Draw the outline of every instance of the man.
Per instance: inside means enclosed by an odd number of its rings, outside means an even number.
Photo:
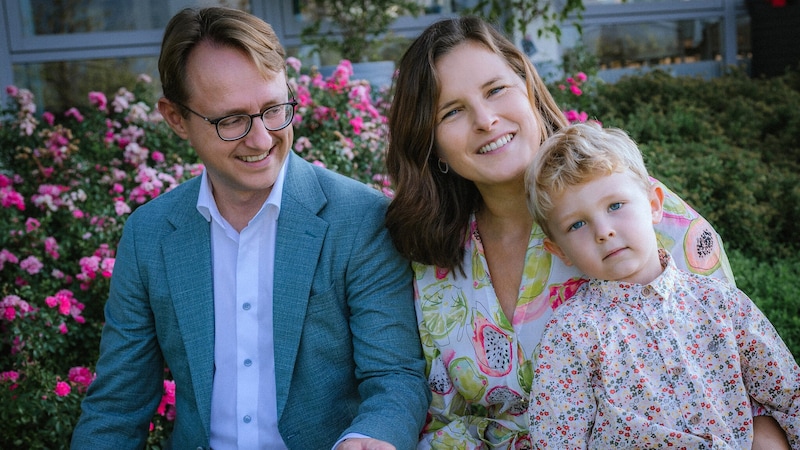
[[[169,367],[176,383],[176,417],[171,443],[174,448],[406,449],[414,448],[430,400],[414,315],[409,263],[397,254],[383,225],[386,200],[370,187],[307,163],[292,152],[294,99],[286,80],[284,51],[269,25],[249,14],[227,8],[185,9],[172,18],[165,31],[159,64],[164,95],[157,108],[178,136],[189,140],[205,167],[205,173],[137,209],[128,220],[120,243],[108,301],[97,375],[84,401],[82,415],[73,435],[73,448],[143,448],[149,423],[161,397],[164,362]]]

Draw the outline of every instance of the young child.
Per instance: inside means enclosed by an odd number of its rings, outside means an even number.
[[[525,177],[530,212],[546,233],[545,248],[566,263],[577,267],[591,279],[555,311],[542,338],[529,405],[531,438],[535,448],[638,448],[751,449],[753,436],[751,398],[762,404],[784,429],[793,449],[800,449],[800,368],[774,328],[746,295],[726,282],[678,270],[667,251],[659,249],[653,225],[661,220],[664,191],[652,184],[637,146],[623,131],[580,123],[564,129],[543,143]]]

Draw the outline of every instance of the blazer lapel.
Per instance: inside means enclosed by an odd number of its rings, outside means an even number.
[[[210,430],[211,395],[214,366],[214,320],[213,281],[211,257],[209,224],[195,208],[200,185],[199,176],[193,187],[185,192],[182,199],[172,205],[178,205],[171,216],[175,231],[164,239],[162,250],[166,269],[166,277],[172,296],[174,311],[184,343],[188,366],[197,403],[197,407],[205,430]]]
[[[273,316],[277,404],[277,412],[279,420],[286,402],[299,345],[314,275],[328,225],[326,221],[316,215],[327,201],[311,166],[294,153],[290,153],[278,223],[276,245],[274,283]]]

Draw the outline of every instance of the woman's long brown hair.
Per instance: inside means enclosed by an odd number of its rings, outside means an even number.
[[[420,263],[463,272],[463,256],[470,214],[480,208],[482,199],[474,183],[451,172],[444,174],[438,169],[435,148],[435,106],[438,102],[439,90],[435,64],[438,59],[460,44],[468,40],[476,42],[504,58],[516,73],[525,80],[532,108],[541,126],[541,141],[568,123],[528,58],[506,38],[485,21],[476,17],[460,17],[439,21],[429,26],[410,46],[400,61],[395,86],[395,94],[388,117],[390,133],[387,157],[387,169],[395,187],[395,196],[388,209],[386,224],[396,247],[407,258]]]

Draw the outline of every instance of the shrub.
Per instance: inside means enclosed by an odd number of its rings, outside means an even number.
[[[752,79],[735,70],[723,76],[709,80],[673,76],[658,71],[639,76],[625,78],[614,84],[596,84],[596,116],[602,117],[604,125],[625,129],[640,144],[650,171],[684,198],[709,219],[721,234],[727,247],[741,250],[746,256],[764,260],[797,254],[800,249],[800,240],[796,239],[794,229],[800,218],[800,112],[800,71],[770,79]]]
[[[122,87],[109,102],[103,92],[88,93],[92,108],[86,112],[73,108],[58,117],[46,111],[38,117],[31,93],[25,89],[7,88],[10,101],[0,121],[0,205],[4,218],[0,223],[0,298],[4,314],[0,322],[0,418],[5,423],[0,432],[0,448],[65,448],[79,414],[79,404],[94,376],[91,369],[97,358],[99,338],[103,322],[103,308],[114,263],[114,254],[124,221],[132,210],[201,170],[189,145],[171,137],[172,132],[137,94],[146,88],[146,79],[131,92]]]
[[[729,259],[736,277],[737,285],[752,298],[754,302],[770,320],[792,353],[800,364],[800,302],[796,301],[798,284],[800,277],[800,258],[795,257],[773,262],[758,261],[754,258],[745,256],[742,252],[735,250],[729,253]]]

